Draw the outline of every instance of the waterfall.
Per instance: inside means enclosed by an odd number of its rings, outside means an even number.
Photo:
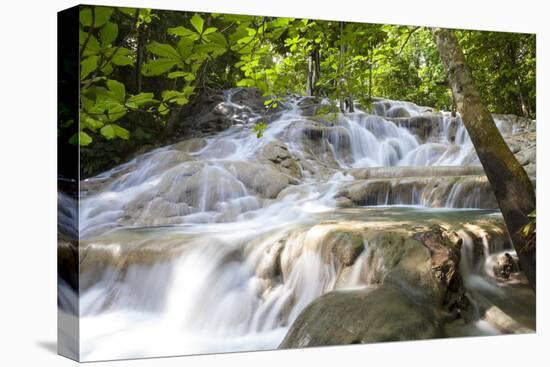
[[[81,357],[85,360],[267,349],[276,348],[299,313],[312,301],[331,290],[364,287],[382,281],[388,266],[378,254],[382,241],[376,233],[416,222],[429,223],[436,217],[459,228],[465,220],[490,222],[495,234],[489,239],[483,228],[458,230],[463,240],[461,268],[467,285],[476,289],[484,287],[498,293],[499,288],[487,273],[491,265],[477,263],[473,241],[483,241],[483,261],[495,263],[492,256],[508,249],[504,245],[491,248],[491,241],[506,242],[506,234],[491,190],[462,121],[446,112],[436,113],[410,103],[386,100],[373,103],[373,113],[362,111],[346,114],[305,114],[303,98],[289,98],[277,116],[258,139],[253,126],[266,118],[247,106],[233,101],[237,90],[229,90],[217,110],[229,112],[234,125],[221,132],[152,150],[97,176],[82,181],[79,213],[80,247],[80,308]],[[76,312],[70,304],[70,286],[61,280],[61,309]],[[62,212],[60,225],[65,226],[71,213]],[[331,103],[322,100],[319,107]]]

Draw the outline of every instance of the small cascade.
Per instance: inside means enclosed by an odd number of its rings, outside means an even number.
[[[85,237],[123,225],[162,225],[232,221],[239,220],[244,213],[258,210],[272,204],[280,192],[291,185],[310,184],[351,168],[388,167],[479,166],[479,162],[459,116],[453,117],[448,113],[422,115],[423,109],[412,104],[389,101],[382,103],[390,114],[383,117],[362,112],[339,114],[329,118],[303,116],[299,106],[303,99],[290,100],[278,119],[270,124],[259,140],[251,130],[262,117],[249,108],[232,102],[233,90],[226,93],[226,102],[215,108],[228,110],[235,123],[228,129],[210,137],[193,139],[155,150],[93,178],[83,181],[81,185],[84,197],[81,203],[81,234]],[[375,205],[420,205],[432,207],[481,208],[496,208],[490,193],[487,201],[482,196],[490,191],[485,179],[465,180],[451,174],[443,183],[454,182],[448,190],[442,190],[438,183],[430,182],[420,175],[418,182],[406,181],[371,184],[387,194],[375,194],[388,200],[364,200]],[[417,118],[428,128],[428,133],[419,133]],[[285,150],[280,157],[274,148]],[[394,117],[398,110],[403,117]],[[348,184],[344,178],[342,185]]]

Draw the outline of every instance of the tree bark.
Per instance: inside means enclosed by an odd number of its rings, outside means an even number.
[[[320,76],[320,59],[319,48],[315,47],[311,52],[308,58],[308,67],[307,90],[307,94],[310,96],[318,96],[317,86],[316,85],[319,80]]]
[[[508,147],[497,128],[491,115],[483,103],[461,49],[452,30],[435,28],[433,32],[441,60],[447,72],[453,94],[460,114],[493,190],[504,219],[508,232],[518,256],[522,270],[527,277],[531,288],[536,290],[536,245],[526,247],[527,239],[521,232],[524,226],[532,220],[527,216],[535,210],[536,202],[534,189],[528,176]]]
[[[345,79],[343,75],[344,62],[345,46],[342,40],[344,31],[344,22],[339,23],[340,38],[341,44],[340,43],[339,55],[338,74],[338,78],[339,84],[338,82],[339,96],[339,103],[341,112],[344,113],[346,112],[346,105],[345,98],[343,94],[343,87],[345,83]]]
[[[372,45],[369,49],[369,77],[368,92],[368,96],[369,104],[372,100],[372,94],[373,74],[373,53],[374,51]]]
[[[141,26],[138,30],[137,43],[137,49],[136,56],[137,54],[136,63],[136,68],[135,72],[136,82],[136,87],[137,93],[141,93],[142,89],[142,77],[141,72],[143,61],[143,54],[145,42],[144,41],[144,34],[143,29]]]

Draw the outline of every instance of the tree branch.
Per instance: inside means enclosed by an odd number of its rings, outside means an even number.
[[[399,56],[410,39],[413,33],[422,27],[415,27],[408,33],[407,37],[401,47],[398,53]]]

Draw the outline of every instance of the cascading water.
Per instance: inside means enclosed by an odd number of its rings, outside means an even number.
[[[363,112],[325,116],[303,114],[304,97],[289,100],[277,119],[269,123],[261,138],[257,138],[252,128],[264,118],[246,106],[234,103],[231,98],[239,90],[231,90],[220,108],[228,112],[235,125],[209,137],[192,139],[154,150],[100,175],[81,182],[80,223],[80,291],[79,308],[66,306],[70,297],[63,297],[63,309],[68,312],[79,309],[82,360],[277,348],[298,314],[314,299],[334,289],[348,289],[375,283],[384,266],[372,263],[368,236],[338,238],[339,229],[331,224],[345,222],[356,232],[360,223],[370,223],[375,228],[386,228],[421,219],[427,222],[436,216],[445,222],[459,223],[464,218],[491,218],[501,223],[495,210],[497,206],[461,119],[448,113],[435,113],[410,103],[387,101],[374,102],[373,113]],[[499,287],[475,261],[470,230],[458,231],[464,240],[462,269],[470,286],[498,291]],[[360,249],[358,256],[338,255],[334,246]],[[490,248],[486,241],[483,259],[506,248]],[[61,294],[70,295],[69,285],[61,283]],[[500,223],[500,238],[507,238]]]

